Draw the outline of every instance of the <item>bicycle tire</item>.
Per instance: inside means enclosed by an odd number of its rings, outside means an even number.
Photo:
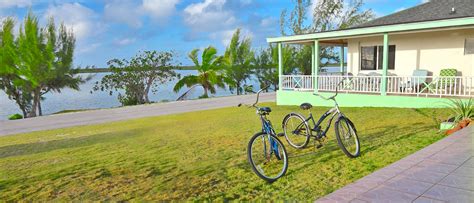
[[[273,177],[269,177],[264,174],[263,174],[258,170],[256,165],[252,157],[252,147],[255,140],[260,137],[263,136],[267,137],[268,135],[269,134],[262,132],[260,132],[254,135],[253,135],[248,144],[247,153],[248,156],[248,160],[251,166],[253,172],[262,179],[270,183],[274,182],[280,178],[284,175],[285,175],[288,167],[288,158],[286,150],[284,146],[280,140],[275,136],[270,134],[270,138],[274,140],[280,147],[281,145],[282,153],[283,157],[279,157],[284,159],[283,160],[283,167],[277,176]],[[277,156],[270,156],[272,157],[277,158]]]
[[[338,143],[339,146],[346,156],[353,158],[358,157],[360,154],[360,144],[356,129],[355,128],[354,124],[347,118],[343,116],[340,116],[337,120],[335,124],[335,132]],[[354,137],[356,148],[355,152],[351,153],[344,144],[343,140],[348,140],[347,138],[343,138],[340,131],[344,126],[342,125],[345,125],[349,133]]]
[[[282,123],[283,130],[285,138],[290,146],[295,147],[293,148],[300,149],[305,148],[308,144],[310,140],[310,133],[311,131],[308,124],[303,116],[297,113],[291,113],[286,116],[285,117]],[[291,119],[296,119],[298,124],[304,123],[305,131],[306,131],[305,134],[306,137],[303,143],[301,144],[296,144],[298,143],[293,140],[293,142],[288,132],[288,123],[290,120]],[[294,131],[294,130],[295,129],[291,130]]]

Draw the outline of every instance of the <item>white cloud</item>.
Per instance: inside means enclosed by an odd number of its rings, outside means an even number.
[[[106,3],[104,7],[104,15],[105,19],[115,22],[124,23],[132,27],[137,28],[141,27],[143,24],[143,17],[149,17],[156,22],[164,22],[167,18],[175,13],[176,7],[180,0],[144,0],[141,2],[130,0],[111,0]]]
[[[137,28],[142,26],[140,9],[139,11],[138,7],[140,7],[132,1],[126,0],[113,0],[105,4],[104,9],[104,15],[105,19],[111,21],[115,22],[124,23],[132,27],[133,27]]]
[[[136,38],[125,38],[121,39],[115,40],[114,44],[122,46],[128,45],[134,43],[136,40]]]
[[[103,25],[97,21],[97,17],[96,13],[92,10],[78,3],[66,3],[61,5],[55,6],[50,6],[46,11],[44,15],[45,20],[51,18],[49,17],[54,17],[55,21],[60,23],[64,23],[67,27],[67,28],[72,29],[77,39],[80,40],[87,38],[88,36],[95,35],[99,33],[104,30]]]
[[[30,0],[1,0],[0,3],[0,8],[4,8],[19,7],[21,8],[30,6],[32,5],[32,1]]]
[[[142,7],[144,11],[146,11],[149,16],[156,20],[161,20],[165,19],[170,16],[175,12],[175,8],[176,6],[179,2],[179,0],[143,0]]]
[[[224,9],[224,6],[227,0],[205,0],[204,2],[191,4],[187,6],[184,10],[185,17],[184,18],[185,23],[193,30],[196,31],[204,30],[208,32],[219,30],[230,27],[235,25],[237,21],[236,17],[234,17],[231,11]]]
[[[102,43],[90,43],[92,44],[87,44],[87,46],[82,46],[78,47],[78,54],[88,53],[94,51],[101,46],[102,46]]]

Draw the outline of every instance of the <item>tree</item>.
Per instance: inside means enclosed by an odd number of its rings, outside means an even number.
[[[60,26],[58,35],[54,21],[51,17],[46,27],[40,28],[38,24],[38,19],[30,12],[29,12],[20,28],[18,37],[16,38],[11,34],[14,24],[12,20],[5,20],[2,29],[2,39],[5,43],[2,45],[5,56],[5,66],[7,71],[0,73],[2,84],[0,88],[6,92],[9,98],[15,100],[22,111],[25,117],[33,117],[38,115],[42,115],[41,108],[41,100],[45,99],[44,94],[53,91],[58,92],[67,87],[75,89],[79,89],[79,84],[85,82],[85,79],[81,78],[73,68],[73,58],[75,39],[72,31],[68,31],[64,25]]]
[[[254,60],[255,72],[256,75],[260,85],[260,87],[271,86],[273,86],[273,90],[277,90],[279,81],[278,79],[278,75],[277,64],[273,58],[273,49],[274,48],[270,47],[262,50],[258,53],[257,53]],[[267,87],[266,92],[268,92],[268,88]]]
[[[18,66],[19,62],[19,56],[17,47],[17,43],[14,36],[13,31],[14,26],[15,22],[12,18],[6,18],[2,23],[2,27],[0,31],[0,77],[0,89],[4,90],[9,99],[14,100],[21,110],[24,118],[31,110],[32,96],[31,92],[31,88],[29,82],[20,77],[22,75]]]
[[[286,9],[282,11],[280,19],[280,27],[282,35],[293,35],[327,31],[339,29],[346,29],[359,24],[369,21],[375,16],[372,10],[362,10],[363,0],[324,0],[316,1],[315,5],[312,5],[310,0],[294,0],[295,6],[288,17]],[[305,74],[311,74],[311,45],[303,45],[296,48],[295,58],[295,62],[294,66],[299,68],[299,71]],[[338,52],[332,47],[325,47],[320,50],[320,59],[325,62],[319,67],[323,67],[330,63],[335,63],[340,62],[339,52]],[[308,19],[308,8],[313,7],[312,19]]]
[[[135,105],[139,104],[150,103],[149,95],[150,91],[155,92],[158,90],[159,85],[172,80],[178,76],[174,70],[176,68],[172,64],[174,61],[174,52],[169,52],[146,51],[140,52],[130,60],[124,59],[113,59],[108,62],[109,67],[113,73],[103,77],[101,81],[96,82],[96,84],[93,88],[93,91],[109,91],[110,96],[115,91],[125,90],[124,96],[122,93],[118,93],[118,98],[122,105]]]
[[[45,84],[41,90],[40,100],[38,102],[38,107],[39,115],[42,116],[41,102],[44,98],[44,95],[50,92],[54,92],[61,93],[61,89],[68,88],[75,90],[80,90],[79,85],[84,83],[86,81],[91,79],[91,77],[84,78],[77,75],[79,72],[79,68],[73,68],[73,60],[75,45],[75,38],[72,32],[68,31],[64,24],[61,24],[58,31],[58,35],[56,35],[56,28],[54,23],[54,19],[51,18],[46,29],[47,29],[48,51],[47,60],[52,64],[52,68],[49,73],[49,77]]]
[[[223,67],[222,65],[223,57],[217,56],[217,51],[214,47],[210,46],[203,50],[201,57],[201,62],[199,62],[198,57],[199,49],[195,49],[190,52],[188,56],[193,62],[198,72],[198,75],[191,75],[185,76],[175,84],[174,91],[177,92],[185,86],[189,88],[198,85],[203,86],[204,92],[201,98],[209,98],[209,92],[214,95],[216,92],[216,86],[221,88],[225,88],[225,83],[232,83],[225,76],[223,72]]]
[[[240,35],[241,31],[239,27],[234,33],[232,37],[231,41],[229,45],[226,49],[224,57],[224,62],[226,66],[226,76],[232,81],[229,85],[230,90],[236,89],[237,96],[244,93],[244,85],[252,73],[251,67],[251,63],[253,60],[254,54],[251,48],[251,38],[246,38],[240,39]]]

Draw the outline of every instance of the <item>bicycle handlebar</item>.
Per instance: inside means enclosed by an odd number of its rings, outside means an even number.
[[[319,94],[313,93],[313,95],[318,96],[325,100],[334,100],[335,98],[338,94],[338,88],[340,85],[341,84],[342,84],[344,80],[341,80],[336,86],[335,93],[336,94],[330,97],[325,97]]]
[[[255,103],[254,103],[251,105],[247,105],[240,103],[236,106],[241,107],[243,105],[244,105],[250,108],[251,107],[259,108],[256,106],[259,100],[259,96],[261,92],[269,87],[269,85],[266,85],[257,92],[257,97]]]

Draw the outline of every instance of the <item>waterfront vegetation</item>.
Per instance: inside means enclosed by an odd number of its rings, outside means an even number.
[[[249,137],[260,129],[253,110],[231,107],[219,109],[130,120],[89,126],[83,126],[22,134],[0,138],[0,199],[7,201],[68,201],[75,200],[79,201],[160,200],[291,200],[314,200],[410,154],[442,138],[432,117],[440,119],[450,114],[449,109],[352,108],[344,108],[343,111],[354,121],[360,135],[361,143],[361,157],[354,159],[347,158],[337,146],[332,129],[329,135],[330,139],[325,147],[317,150],[311,147],[302,151],[288,148],[290,156],[290,167],[287,174],[275,183],[269,184],[260,179],[251,171],[246,158],[246,148]],[[281,127],[279,123],[288,112],[299,111],[298,107],[271,104],[262,104],[274,108],[271,117],[277,130],[281,132]],[[322,114],[326,108],[317,107],[312,111],[316,114]]]
[[[8,98],[15,101],[22,113],[23,117],[34,117],[38,115],[42,115],[41,101],[45,99],[43,96],[49,92],[60,92],[65,88],[78,89],[80,84],[87,80],[76,75],[77,71],[73,67],[73,60],[75,45],[75,38],[73,32],[61,24],[58,28],[53,19],[50,19],[44,28],[39,26],[38,18],[29,12],[20,27],[18,36],[14,34],[15,21],[14,18],[6,18],[0,24],[0,89],[5,92]]]
[[[177,76],[172,69],[187,68],[193,68],[199,71],[199,75],[185,77],[176,84],[174,90],[177,91],[185,86],[189,88],[202,87],[204,91],[201,98],[208,97],[215,92],[215,88],[224,88],[237,95],[255,92],[254,87],[248,83],[251,75],[256,75],[260,86],[269,86],[274,90],[278,88],[278,74],[276,69],[278,62],[278,53],[275,44],[260,50],[252,49],[252,39],[248,36],[243,36],[237,27],[223,55],[219,57],[218,52],[212,45],[198,58],[198,49],[191,51],[188,55],[194,66],[182,66],[174,60],[176,55],[171,51],[158,52],[151,50],[140,51],[130,59],[109,59],[107,70],[112,73],[106,76],[91,91],[119,92],[118,100],[124,105],[132,105],[150,103],[149,94],[154,92],[166,81],[170,81]],[[19,35],[14,35],[15,21],[11,18],[6,18],[1,22],[0,37],[0,62],[3,66],[0,70],[0,87],[17,105],[25,118],[42,115],[41,101],[45,100],[48,92],[60,93],[62,89],[67,88],[78,90],[80,84],[91,78],[81,78],[77,73],[84,72],[99,72],[103,70],[92,67],[82,70],[73,67],[73,59],[75,47],[75,37],[73,31],[62,24],[57,28],[52,17],[45,27],[40,27],[37,17],[30,11],[20,26]],[[313,16],[308,15],[309,0],[295,1],[295,6],[288,16],[286,10],[281,12],[280,26],[282,35],[293,34],[300,34],[346,28],[369,20],[374,16],[372,10],[362,10],[363,0],[353,0],[346,4],[339,0],[324,1],[315,7]],[[297,73],[311,74],[311,46],[307,45],[300,46],[284,45],[282,52],[283,74]],[[321,67],[333,64],[339,63],[339,53],[329,46],[321,49]],[[184,99],[187,95],[182,95],[178,99]]]

